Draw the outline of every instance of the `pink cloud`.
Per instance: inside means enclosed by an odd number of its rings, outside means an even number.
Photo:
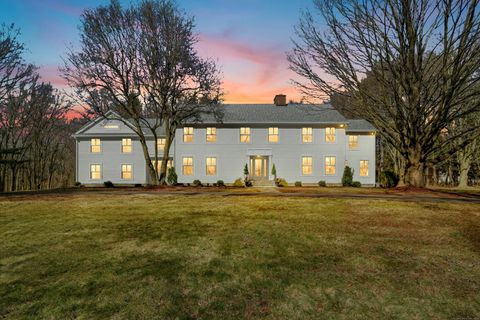
[[[41,77],[41,80],[45,82],[49,82],[55,87],[59,88],[63,88],[67,86],[66,82],[60,75],[60,73],[58,69],[58,66],[51,65],[47,65],[39,68],[39,73]]]
[[[197,47],[201,55],[205,56],[218,58],[219,64],[223,67],[224,77],[224,86],[226,93],[225,99],[227,103],[272,103],[274,95],[278,93],[283,93],[288,95],[287,99],[292,99],[299,100],[299,95],[290,83],[290,79],[294,78],[295,74],[288,69],[288,64],[285,54],[286,49],[278,45],[270,45],[266,46],[254,45],[233,40],[230,33],[225,33],[218,36],[204,35],[200,35]]]

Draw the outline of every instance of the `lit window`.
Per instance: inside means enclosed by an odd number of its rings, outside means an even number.
[[[166,139],[164,138],[157,138],[157,146],[158,150],[164,150],[166,142]]]
[[[90,151],[93,153],[100,153],[101,151],[101,140],[97,138],[92,138],[94,139],[91,139]]]
[[[187,143],[193,142],[193,127],[184,127],[184,132],[183,141]]]
[[[132,151],[132,139],[128,138],[123,138],[122,141],[122,153],[131,153]]]
[[[358,147],[358,136],[356,135],[349,135],[348,138],[349,145],[349,149],[357,149]]]
[[[214,127],[207,127],[206,130],[206,142],[208,142],[212,143],[216,142],[216,137],[217,139],[216,132],[216,128]]]
[[[302,174],[305,175],[311,175],[313,171],[312,168],[312,157],[308,156],[306,157],[302,157]]]
[[[369,161],[367,160],[361,160],[360,163],[360,176],[365,177],[367,177],[369,172],[369,164],[368,166]]]
[[[250,143],[250,128],[248,127],[241,127],[240,130],[240,142],[243,143]]]
[[[118,125],[112,124],[111,124],[104,125],[104,128],[107,129],[118,129],[119,127]]]
[[[333,127],[327,127],[325,130],[325,141],[331,143],[335,142],[335,128]]]
[[[329,156],[325,157],[325,174],[328,175],[335,175],[336,171],[336,157],[334,156]]]
[[[268,139],[269,143],[277,143],[279,141],[278,128],[279,127],[272,127],[268,129]]]
[[[157,172],[160,173],[161,171],[161,165],[162,167],[163,160],[159,160],[158,163],[154,160],[152,160],[152,164],[156,167]],[[169,168],[173,167],[173,159],[169,159],[167,163],[167,174]],[[156,164],[158,165],[155,165]]]
[[[94,164],[90,165],[90,178],[93,180],[100,180],[101,178],[101,165],[99,164]]]
[[[127,180],[131,180],[133,175],[132,174],[132,165],[130,164],[123,164],[121,167],[121,179]]]
[[[183,160],[183,175],[193,175],[193,158],[191,157],[184,157]]]
[[[313,139],[313,129],[310,127],[304,127],[306,128],[302,128],[302,142],[305,143],[312,143]]]
[[[206,160],[206,175],[216,175],[217,167],[217,162],[215,157],[207,157]]]

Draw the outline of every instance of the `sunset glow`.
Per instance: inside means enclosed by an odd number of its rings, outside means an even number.
[[[195,17],[197,35],[199,40],[197,48],[202,56],[216,59],[223,72],[223,81],[225,93],[225,103],[272,103],[274,95],[280,93],[286,94],[288,99],[300,100],[300,96],[290,82],[294,75],[288,68],[286,53],[290,50],[293,27],[298,20],[301,10],[311,5],[311,1],[279,1],[269,0],[260,2],[251,0],[237,1],[225,1],[215,0],[199,1],[187,0],[177,2],[189,14]],[[68,88],[58,70],[62,63],[62,58],[70,44],[74,47],[78,45],[78,27],[83,10],[108,3],[108,0],[97,1],[93,0],[64,0],[45,0],[41,1],[31,0],[4,0],[0,6],[0,20],[6,23],[14,23],[21,31],[21,38],[29,51],[26,59],[38,65],[43,79],[60,89]],[[120,1],[126,5],[130,1]]]

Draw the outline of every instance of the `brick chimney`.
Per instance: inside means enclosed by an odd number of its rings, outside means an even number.
[[[279,94],[274,97],[274,104],[277,106],[286,106],[287,104],[286,99],[286,95],[283,94]]]

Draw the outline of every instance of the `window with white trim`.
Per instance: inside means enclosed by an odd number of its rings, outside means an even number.
[[[311,156],[306,156],[302,157],[302,174],[305,175],[311,175],[313,171],[313,160]]]
[[[130,164],[122,164],[121,169],[121,179],[126,180],[130,180],[133,178],[133,174],[132,167],[134,167]]]
[[[157,149],[160,150],[164,150],[166,143],[166,138],[157,138]]]
[[[100,180],[101,178],[101,165],[99,164],[91,164],[90,167],[90,179],[95,180]]]
[[[217,171],[217,161],[216,157],[207,157],[206,160],[206,175],[216,175]]]
[[[358,147],[358,135],[349,135],[348,137],[349,149],[352,150],[357,149]]]
[[[185,143],[189,143],[193,142],[194,127],[184,127],[184,131],[183,140]]]
[[[155,168],[156,167],[157,172],[160,173],[162,164],[163,164],[163,160],[159,160],[157,163],[155,160],[152,160],[152,164]],[[169,168],[173,167],[173,159],[169,159],[167,163],[167,174]]]
[[[335,127],[328,127],[326,128],[325,129],[325,141],[329,143],[331,143],[335,142],[336,138],[335,131]]]
[[[369,173],[369,161],[367,160],[360,160],[360,176],[365,177],[367,177]]]
[[[183,164],[182,171],[183,175],[184,175],[188,176],[193,175],[193,157],[183,157],[182,166]]]
[[[101,151],[101,140],[98,138],[92,138],[90,141],[90,152],[93,153],[100,153]]]
[[[279,139],[279,131],[278,127],[272,127],[268,128],[268,142],[271,143],[278,143]]]
[[[312,143],[313,141],[313,128],[309,127],[305,127],[303,128],[302,129],[302,143]]]
[[[328,175],[335,175],[336,171],[336,157],[334,156],[326,156],[325,159],[325,174]]]
[[[122,153],[131,153],[132,151],[132,139],[130,138],[123,138],[122,141]]]
[[[250,132],[251,132],[249,127],[241,127],[240,130],[240,142],[243,143],[250,143]]]
[[[206,142],[211,143],[215,143],[217,138],[217,131],[215,127],[207,127],[206,130]]]

